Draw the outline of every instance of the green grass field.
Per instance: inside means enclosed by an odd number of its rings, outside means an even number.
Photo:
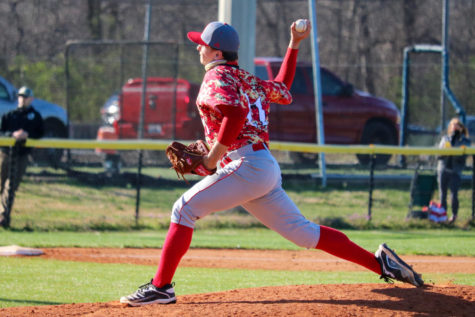
[[[63,261],[34,258],[0,257],[1,274],[0,287],[3,291],[0,297],[0,307],[39,305],[85,302],[110,301],[116,300],[122,295],[130,293],[153,276],[157,266],[150,266],[123,264],[106,264]],[[327,272],[213,269],[201,268],[179,268],[175,277],[177,293],[181,295],[230,290],[240,288],[267,286],[307,284],[374,283],[382,282],[370,272]],[[471,231],[453,230],[379,231],[368,230],[362,231],[346,230],[345,233],[354,241],[369,250],[374,250],[380,242],[386,242],[401,254],[420,254],[466,256],[475,256],[475,233]],[[14,244],[32,247],[77,246],[84,247],[161,247],[166,231],[88,232],[19,232],[0,230],[0,245]],[[222,248],[277,249],[299,249],[269,229],[248,229],[196,230],[191,247]],[[432,274],[424,274],[425,279],[432,282],[448,282],[475,286],[475,274]]]
[[[385,242],[402,254],[462,256],[475,256],[475,231],[471,231],[452,229],[444,229],[440,230],[406,230],[402,231],[386,230],[343,230],[351,240],[369,250],[375,250],[381,242]],[[30,247],[111,247],[154,248],[161,247],[166,234],[166,230],[151,231],[147,230],[119,232],[115,231],[111,232],[98,231],[88,232],[19,232],[0,229],[0,245],[9,245],[13,244]],[[263,228],[253,228],[251,229],[196,229],[193,238],[191,247],[198,248],[282,249],[287,250],[297,250],[301,249],[271,230]]]
[[[0,308],[20,306],[51,305],[69,303],[117,301],[121,296],[129,294],[142,284],[147,283],[154,273],[156,267],[139,265],[121,264],[105,264],[73,262],[49,260],[14,258],[0,259],[0,264],[4,273],[0,285],[3,295],[0,296]],[[175,288],[178,295],[205,293],[244,288],[267,286],[296,285],[355,283],[384,283],[371,272],[320,272],[298,271],[279,271],[203,268],[178,268],[175,278],[176,284]],[[450,281],[456,284],[475,285],[475,276],[464,274],[430,274],[423,277],[432,281]]]
[[[151,229],[162,229],[168,227],[171,208],[174,202],[190,186],[182,181],[177,181],[175,173],[167,168],[146,168],[143,173],[156,179],[158,175],[168,182],[155,186],[144,186],[140,193],[139,220],[136,224],[136,188],[131,184],[116,186],[100,179],[87,182],[60,174],[51,180],[38,177],[26,177],[22,183],[18,192],[12,215],[12,230],[69,231]],[[372,221],[367,221],[369,193],[367,185],[349,185],[344,183],[323,188],[314,181],[298,177],[284,181],[284,188],[307,218],[318,223],[345,229],[414,229],[429,228],[434,229],[452,227],[442,224],[434,224],[426,220],[406,220],[410,195],[408,186],[395,184],[375,187],[372,198]],[[214,214],[198,221],[198,228],[246,228],[263,227],[256,219],[240,209],[233,209]],[[462,188],[459,195],[460,204],[459,217],[455,228],[474,228],[471,219],[471,188]],[[85,170],[98,172],[101,170],[89,168]],[[332,171],[342,173],[346,170]]]
[[[154,273],[155,268],[150,266],[119,264],[107,264],[68,262],[50,260],[9,258],[5,259],[0,258],[0,262],[5,276],[0,283],[4,295],[0,296],[0,308],[15,306],[45,305],[77,302],[100,302],[118,300],[121,296],[129,294],[142,284],[147,283]],[[256,270],[189,268],[179,268],[175,276],[176,290],[179,295],[204,293],[251,287],[282,285],[313,284],[350,283],[370,282],[375,283],[380,281],[372,273],[360,272],[341,272],[321,273],[301,271],[272,271]]]
[[[22,182],[16,199],[12,216],[12,229],[6,230],[0,229],[0,245],[18,245],[32,247],[125,247],[143,248],[161,247],[169,224],[171,205],[188,187],[181,181],[164,186],[146,187],[141,189],[140,216],[137,226],[135,222],[135,188],[130,184],[120,186],[93,184],[59,174],[49,180],[32,175]],[[354,186],[345,185],[322,188],[315,181],[301,180],[284,182],[284,187],[306,217],[319,223],[341,228],[354,241],[368,250],[375,250],[380,243],[386,242],[400,254],[475,256],[475,235],[471,218],[471,188],[462,188],[460,194],[460,217],[455,226],[431,223],[426,220],[405,220],[409,198],[408,187],[401,186],[376,187],[373,196],[373,219],[367,222],[368,187],[364,185]],[[0,257],[0,290],[0,307],[106,301],[117,300],[120,296],[131,292],[150,279],[156,270],[156,266],[86,263],[28,258]],[[179,268],[175,278],[178,295],[220,291],[249,287],[304,284],[376,283],[381,281],[370,272],[330,272],[243,270],[192,268]],[[300,249],[272,231],[262,227],[254,218],[241,210],[236,209],[221,212],[198,221],[191,248]],[[428,274],[423,277],[434,282],[440,281],[458,284],[475,285],[475,274]],[[147,168],[145,174],[175,179],[174,172],[166,168]]]

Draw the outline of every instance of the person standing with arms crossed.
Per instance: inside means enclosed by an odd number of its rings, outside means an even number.
[[[210,22],[202,32],[188,32],[188,38],[197,44],[200,60],[206,71],[197,100],[197,105],[205,131],[206,140],[211,148],[203,163],[209,170],[218,169],[215,173],[204,178],[183,194],[173,205],[170,227],[163,246],[157,272],[151,282],[141,286],[136,292],[121,298],[119,302],[133,306],[140,306],[155,303],[167,304],[177,302],[172,280],[178,265],[191,243],[195,221],[209,214],[241,205],[265,225],[301,247],[316,248],[365,267],[387,280],[391,278],[418,286],[423,286],[422,278],[383,243],[374,255],[353,243],[340,231],[313,223],[305,218],[281,186],[281,173],[279,165],[269,150],[268,117],[271,103],[290,104],[292,100],[289,90],[294,79],[298,51],[301,41],[310,35],[309,21],[305,21],[308,27],[304,32],[297,32],[295,21],[290,28],[291,39],[279,73],[274,81],[264,81],[238,67],[238,57],[239,37],[234,28],[226,23]]]
[[[0,164],[1,168],[0,173],[0,190],[1,202],[0,225],[5,228],[9,228],[11,219],[10,215],[14,200],[16,191],[27,168],[28,162],[28,156],[32,148],[23,146],[28,138],[40,139],[44,133],[42,116],[31,106],[34,98],[33,91],[29,88],[25,86],[19,89],[18,94],[18,107],[2,116],[1,121],[0,132],[2,136],[11,137],[15,138],[15,145],[12,147],[3,147],[0,152]]]

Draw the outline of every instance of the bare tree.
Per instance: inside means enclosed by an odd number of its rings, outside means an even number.
[[[415,44],[441,44],[442,0],[320,0],[316,2],[317,9],[320,59],[322,64],[359,88],[397,101],[400,90],[398,79],[401,75],[402,55],[404,47]],[[9,76],[9,72],[20,72],[20,64],[44,60],[61,66],[65,45],[68,40],[95,39],[139,40],[143,39],[145,6],[146,1],[118,0],[3,0],[0,4],[0,26],[2,33],[0,44],[0,67],[2,76]],[[468,112],[475,112],[474,80],[475,28],[473,21],[475,0],[458,0],[450,2],[450,45],[451,79],[453,89]],[[188,44],[186,33],[190,30],[201,30],[207,22],[218,19],[218,2],[213,0],[196,1],[192,0],[153,0],[151,39],[157,41],[175,41]],[[288,25],[296,19],[309,17],[308,0],[258,0],[257,5],[256,56],[283,56],[287,45],[289,34]],[[311,41],[306,41],[301,47],[299,60],[311,60]],[[136,63],[138,59],[132,54],[129,59]],[[191,64],[193,52],[186,56]],[[441,62],[430,59],[430,63]]]
[[[88,5],[87,20],[90,31],[91,38],[94,39],[100,39],[102,38],[102,34],[101,11],[101,0],[88,0]]]

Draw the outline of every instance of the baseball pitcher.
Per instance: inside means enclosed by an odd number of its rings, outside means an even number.
[[[310,35],[310,22],[305,19],[305,26],[292,24],[290,28],[290,42],[278,75],[274,81],[263,80],[238,67],[239,36],[231,25],[219,22],[211,22],[200,32],[188,32],[188,38],[196,44],[200,61],[206,70],[197,100],[197,108],[201,118],[209,151],[201,156],[198,164],[191,159],[188,152],[182,161],[175,157],[181,155],[179,151],[169,151],[172,162],[180,161],[177,172],[191,173],[196,165],[204,168],[206,176],[183,194],[173,205],[170,227],[164,243],[157,271],[151,282],[143,285],[136,292],[121,298],[120,302],[133,306],[138,306],[156,303],[166,304],[177,302],[172,280],[179,262],[190,246],[195,222],[212,213],[241,206],[265,225],[301,247],[321,249],[331,254],[363,266],[387,280],[394,279],[422,287],[423,281],[419,275],[383,243],[374,254],[359,247],[340,231],[313,223],[304,217],[282,187],[280,167],[269,150],[268,118],[271,103],[287,105],[293,101],[289,90],[294,78],[298,51],[301,41]],[[188,161],[191,167],[182,168]]]

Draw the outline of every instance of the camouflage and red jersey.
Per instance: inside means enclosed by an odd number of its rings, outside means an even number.
[[[237,138],[229,147],[229,151],[237,149],[248,144],[269,143],[268,123],[270,103],[289,104],[293,101],[291,95],[285,84],[281,82],[262,80],[255,76],[241,69],[227,65],[219,65],[206,72],[197,99],[197,105],[204,128],[207,143],[211,146],[216,142],[223,118],[223,114],[218,107],[242,107],[248,115],[245,122]]]

